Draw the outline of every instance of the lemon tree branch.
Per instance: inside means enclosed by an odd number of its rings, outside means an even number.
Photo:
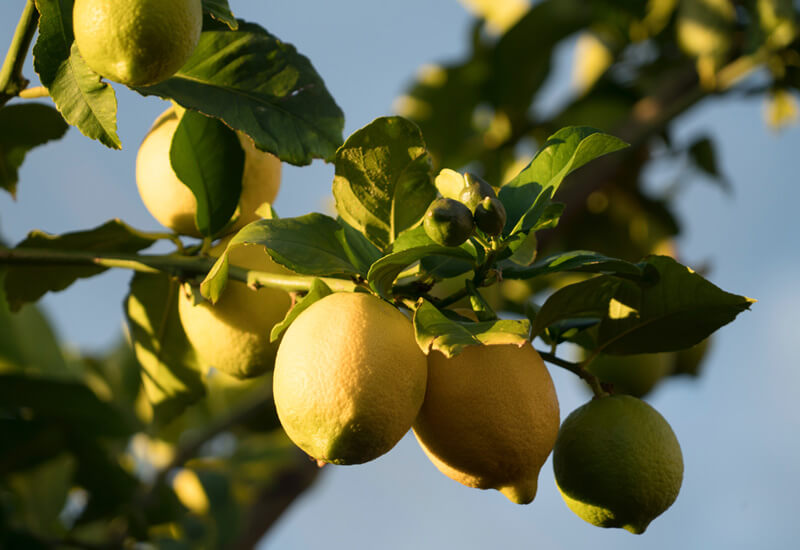
[[[608,396],[608,392],[603,388],[599,379],[585,369],[585,363],[574,363],[558,357],[553,353],[537,350],[540,356],[546,361],[550,363],[566,369],[586,381],[592,390],[596,397]]]
[[[27,0],[21,16],[14,33],[12,41],[0,71],[0,107],[26,87],[29,82],[22,76],[22,67],[36,29],[38,20],[38,13],[33,0]]]
[[[31,249],[0,249],[0,265],[36,265],[43,266],[92,265],[110,268],[120,268],[149,273],[164,273],[186,279],[192,279],[205,276],[214,264],[215,259],[201,256],[130,254],[126,253],[54,250],[29,248]],[[343,279],[297,275],[285,275],[246,269],[231,266],[229,272],[230,278],[246,283],[253,288],[264,287],[278,288],[288,292],[309,290],[315,279],[320,279],[334,291],[353,291],[357,285],[349,280]]]

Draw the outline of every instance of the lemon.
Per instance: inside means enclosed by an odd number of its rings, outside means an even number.
[[[285,333],[277,355],[273,380],[273,392],[278,416],[287,434],[295,444],[318,461],[339,464],[356,464],[371,460],[389,451],[411,427],[425,396],[427,369],[425,356],[417,346],[411,322],[394,307],[372,295],[361,293],[337,293],[324,297],[300,314]]]
[[[555,444],[553,462],[557,486],[569,508],[585,521],[600,527],[620,527],[637,534],[643,533],[651,521],[666,510],[676,499],[682,482],[683,462],[680,447],[676,437],[666,420],[650,405],[632,396],[616,395],[595,399],[573,411],[564,421]]]
[[[172,168],[169,155],[171,140],[180,121],[173,108],[169,108],[157,118],[139,149],[136,162],[136,178],[140,196],[147,209],[161,224],[182,235],[200,236],[195,221],[197,202],[191,190],[179,180]],[[233,232],[259,217],[254,212],[264,202],[273,203],[280,187],[281,169],[280,159],[271,154],[258,150],[251,139],[237,131],[240,143],[245,152],[245,159],[239,208],[239,217],[229,231]]]
[[[466,486],[484,489],[497,489],[513,502],[523,504],[531,502],[535,497],[539,471],[553,447],[559,426],[559,406],[554,386],[540,355],[528,343],[521,348],[514,345],[471,346],[455,357],[449,358],[435,350],[428,355],[429,375],[425,400],[414,426],[414,433],[427,456],[442,473]]]
[[[273,326],[284,318],[291,304],[291,299],[287,292],[278,289],[263,287],[255,291],[247,287],[245,283],[230,280],[216,305],[205,301],[193,305],[192,298],[182,293],[179,298],[179,315],[188,339],[194,348],[204,368],[212,367],[234,377],[245,378],[256,376],[272,368],[277,350],[277,343],[269,343],[270,333]],[[291,273],[284,268],[273,262],[262,246],[241,245],[232,249],[229,255],[231,265],[256,270],[277,273]],[[227,239],[209,250],[212,257],[221,254],[227,244]]]
[[[183,66],[192,54],[199,40],[202,27],[202,1],[196,0],[75,0],[73,11],[73,29],[76,44],[81,55],[92,70],[104,77],[129,86],[150,86],[167,79]]]
[[[671,373],[675,364],[675,353],[658,353],[656,354],[643,354],[622,356],[600,355],[589,364],[587,370],[596,376],[602,381],[613,384],[614,392],[641,397],[649,393],[660,381]]]

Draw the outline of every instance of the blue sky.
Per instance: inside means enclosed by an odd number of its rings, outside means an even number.
[[[326,467],[318,482],[293,505],[262,543],[262,549],[345,548],[482,548],[527,546],[551,549],[598,548],[793,548],[799,534],[796,497],[800,484],[800,407],[800,363],[796,349],[800,323],[800,274],[797,167],[800,131],[796,126],[774,135],[763,123],[763,105],[759,99],[732,98],[699,105],[681,119],[673,136],[679,143],[705,132],[716,138],[720,160],[734,187],[731,197],[698,178],[678,200],[677,209],[685,230],[678,242],[683,261],[691,265],[709,263],[711,280],[726,290],[758,298],[759,302],[716,336],[704,374],[698,381],[668,380],[649,399],[671,423],[682,445],[686,467],[684,486],[676,503],[639,538],[623,531],[597,529],[579,520],[565,507],[555,489],[549,460],[541,472],[537,499],[529,506],[514,506],[498,493],[467,489],[444,477],[429,463],[411,436],[404,439],[392,452],[371,463],[356,467]],[[260,23],[310,57],[346,114],[346,135],[385,113],[421,64],[452,59],[464,51],[469,18],[457,0],[401,2],[272,0],[265,2],[230,1],[238,16]],[[22,170],[17,202],[0,192],[0,235],[14,243],[35,227],[54,233],[89,228],[116,216],[141,229],[159,229],[139,200],[134,179],[135,150],[164,103],[117,87],[123,151],[109,151],[71,129],[66,138],[30,153]],[[129,272],[110,272],[42,300],[64,341],[84,349],[103,349],[121,337],[122,308]],[[305,168],[287,167],[276,207],[283,217],[328,209],[333,167],[317,163]],[[564,417],[588,397],[569,372],[552,367]],[[0,44],[8,44],[22,0],[5,4],[0,22]],[[661,166],[648,175],[655,188],[672,177],[674,170]],[[553,99],[567,71],[559,71],[551,85]],[[571,49],[566,45],[560,53],[567,59]]]

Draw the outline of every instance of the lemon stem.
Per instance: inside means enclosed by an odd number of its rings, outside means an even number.
[[[29,82],[22,76],[22,69],[29,48],[37,27],[38,13],[33,0],[27,0],[21,16],[14,33],[11,44],[7,53],[0,71],[0,107],[26,87]]]
[[[586,370],[583,363],[576,363],[568,361],[558,357],[553,353],[537,350],[540,356],[546,361],[557,366],[564,368],[575,374],[585,381],[589,385],[596,397],[603,397],[610,394],[603,388],[599,379],[591,373]]]

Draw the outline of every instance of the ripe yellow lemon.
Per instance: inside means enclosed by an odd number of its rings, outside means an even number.
[[[410,429],[424,398],[427,373],[426,358],[416,343],[411,322],[394,307],[374,296],[362,293],[336,293],[319,300],[299,315],[285,333],[277,355],[273,377],[273,393],[278,416],[287,434],[295,444],[318,461],[340,464],[357,464],[371,460],[389,451]]]
[[[683,462],[679,444],[669,424],[653,407],[635,397],[624,395],[596,398],[572,412],[564,421],[555,444],[553,462],[557,486],[569,508],[585,521],[601,527],[620,527],[636,534],[643,533],[651,521],[666,510],[676,499],[682,482]]]
[[[190,58],[199,40],[202,27],[202,1],[196,0],[75,0],[73,11],[73,28],[76,45],[86,63],[97,73],[111,80],[130,86],[146,86],[153,85],[170,77]]]
[[[273,367],[278,343],[270,343],[270,332],[273,326],[284,318],[291,304],[290,296],[285,291],[264,287],[254,291],[241,282],[230,280],[216,304],[204,301],[193,305],[191,297],[181,293],[179,300],[179,315],[188,339],[194,348],[204,368],[213,367],[229,375],[239,378],[246,378],[260,375]],[[241,245],[233,248],[229,254],[230,264],[244,268],[277,273],[291,273],[271,259],[262,246]],[[224,241],[210,250],[212,257],[221,254],[228,242]]]
[[[425,400],[414,426],[414,432],[425,453],[442,473],[464,485],[484,489],[497,489],[513,502],[525,505],[535,498],[539,471],[553,447],[559,426],[559,407],[554,385],[540,356],[529,343],[520,348],[514,345],[471,346],[455,357],[449,358],[435,350],[428,355],[429,375]]]
[[[179,123],[179,119],[173,108],[169,108],[157,118],[138,151],[136,163],[136,181],[141,198],[147,209],[161,224],[180,234],[200,237],[195,221],[197,202],[191,190],[179,180],[172,168],[169,153],[173,135]],[[273,203],[280,187],[281,171],[281,162],[275,155],[258,150],[251,139],[242,133],[237,132],[245,157],[241,196],[239,204],[239,218],[230,229],[231,233],[257,218],[255,211],[263,202]]]

